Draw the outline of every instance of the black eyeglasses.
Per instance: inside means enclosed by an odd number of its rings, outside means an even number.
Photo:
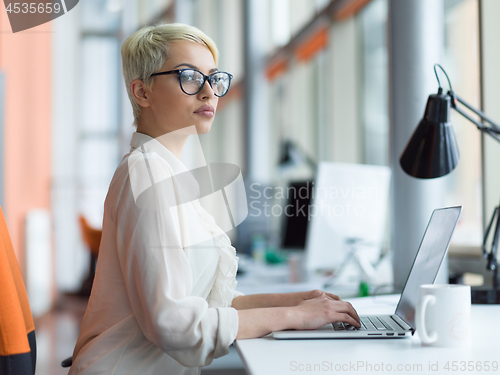
[[[201,91],[207,79],[214,93],[218,97],[223,97],[228,91],[230,86],[231,80],[233,76],[229,73],[220,71],[213,73],[208,76],[205,75],[201,72],[195,69],[189,68],[181,69],[155,73],[150,76],[150,77],[159,75],[178,74],[179,83],[182,91],[188,95],[195,95]]]

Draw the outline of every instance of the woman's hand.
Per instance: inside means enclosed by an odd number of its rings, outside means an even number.
[[[299,304],[304,301],[316,298],[322,296],[323,294],[327,297],[331,299],[341,301],[340,297],[334,294],[322,291],[318,289],[314,289],[316,290],[305,291],[307,292],[290,293],[290,295],[294,295],[295,293],[294,300],[291,304],[287,305],[290,306],[295,306]]]
[[[349,302],[342,301],[338,296],[325,293],[320,291],[322,294],[314,298],[304,300],[293,308],[293,313],[294,329],[315,329],[327,324],[339,321],[351,324],[356,327],[360,327],[360,322],[358,314]],[[310,291],[317,295],[319,291]]]
[[[298,305],[304,301],[316,298],[324,294],[329,298],[335,300],[340,300],[339,296],[329,293],[324,292],[318,289],[300,292],[265,294],[258,294],[236,297],[232,302],[232,307],[238,310],[269,307],[293,307]]]
[[[340,300],[337,296],[314,290],[309,292],[301,292],[303,298],[297,305],[290,307],[274,307],[242,309],[238,311],[239,319],[239,324],[238,333],[236,339],[242,339],[260,337],[274,331],[278,331],[288,329],[315,329],[329,323],[340,321],[351,324],[356,327],[360,326],[358,315],[350,303]],[[298,293],[295,297],[298,299]],[[312,298],[304,299],[311,296]],[[243,296],[237,298],[243,298]]]

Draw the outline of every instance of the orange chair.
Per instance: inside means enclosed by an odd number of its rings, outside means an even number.
[[[0,206],[0,375],[34,375],[36,365],[36,344],[35,329],[25,287],[13,248],[3,212]]]
[[[84,281],[79,291],[73,294],[84,297],[89,297],[91,292],[92,287],[95,274],[96,263],[99,250],[100,243],[102,235],[102,231],[94,228],[90,226],[88,222],[82,214],[78,217],[80,228],[81,234],[83,241],[89,250],[91,254],[88,277]]]
[[[79,215],[79,221],[82,237],[84,242],[88,247],[92,255],[96,257],[98,256],[99,248],[102,235],[102,231],[91,227],[83,215]]]

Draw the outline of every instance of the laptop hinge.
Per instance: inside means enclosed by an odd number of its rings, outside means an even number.
[[[395,314],[390,317],[394,320],[394,321],[404,329],[407,330],[411,331],[412,335],[414,335],[415,331],[415,329],[410,325],[402,318],[399,315]]]

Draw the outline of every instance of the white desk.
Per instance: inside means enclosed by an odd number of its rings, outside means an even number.
[[[235,346],[246,368],[248,375],[307,374],[311,373],[372,374],[403,373],[414,374],[500,374],[500,306],[472,305],[472,324],[484,329],[473,331],[471,348],[464,349],[432,348],[422,346],[417,334],[409,339],[363,339],[335,340],[331,339],[319,340],[278,340],[266,337],[257,339],[239,340],[235,342]],[[393,313],[399,296],[382,296],[377,297],[360,298],[349,300],[360,314]],[[493,361],[497,361],[497,370],[493,372],[492,365]],[[485,371],[485,365],[489,365],[490,371]],[[453,372],[453,366],[457,366],[458,370]],[[448,363],[449,370],[444,369]],[[465,366],[465,371],[459,370]]]

